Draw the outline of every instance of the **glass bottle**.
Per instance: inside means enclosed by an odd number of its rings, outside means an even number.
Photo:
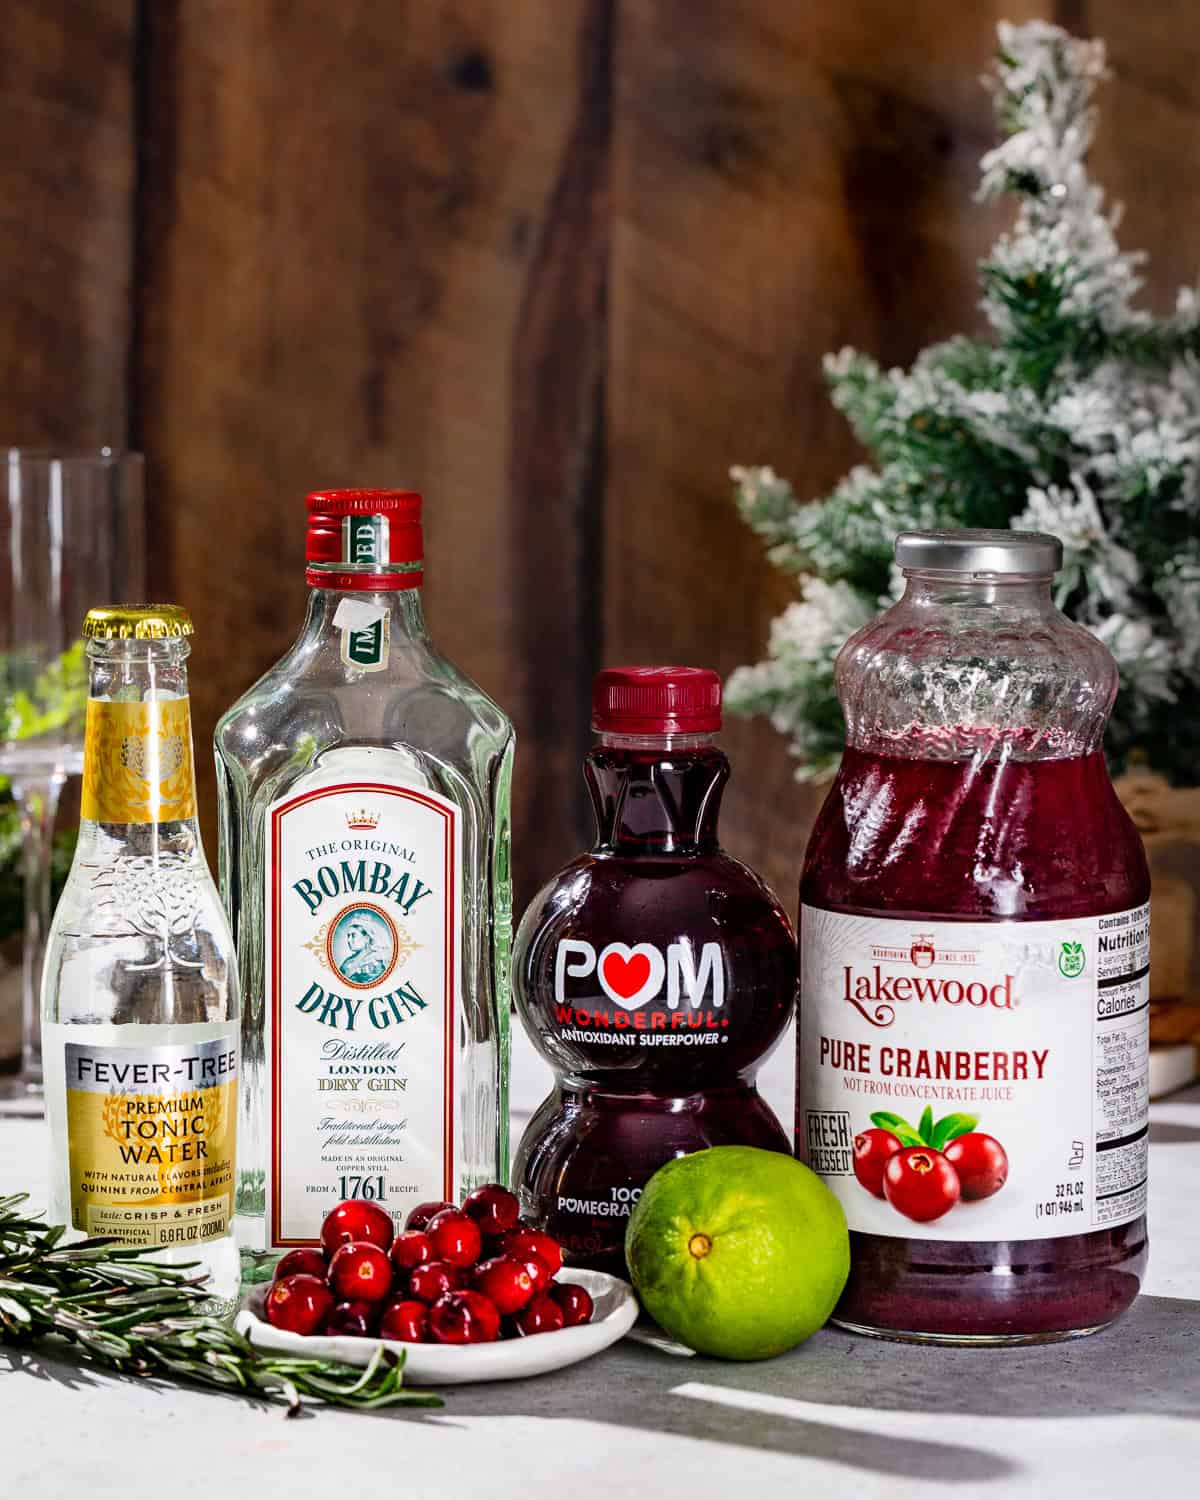
[[[511,923],[509,852],[513,728],[501,711],[431,645],[421,607],[423,556],[420,495],[404,491],[339,489],[308,496],[307,615],[295,644],[224,716],[216,729],[222,887],[237,942],[245,999],[243,1109],[237,1214],[245,1275],[256,1276],[284,1249],[316,1242],[323,1215],[345,1197],[374,1198],[399,1221],[422,1200],[453,1199],[507,1172],[508,975]]]
[[[1149,879],[1141,843],[1109,780],[1101,745],[1118,678],[1107,648],[1054,607],[1050,583],[1062,560],[1058,540],[1034,533],[951,531],[902,533],[895,552],[906,581],[902,599],[845,644],[835,666],[848,737],[843,762],[811,835],[803,871],[797,1149],[840,1196],[852,1231],[852,1273],[835,1318],[860,1332],[944,1342],[1011,1343],[1045,1341],[1093,1331],[1111,1321],[1135,1298],[1146,1261]]]
[[[526,1215],[563,1243],[571,1263],[623,1274],[625,1223],[649,1176],[671,1158],[714,1145],[739,1144],[789,1152],[788,1138],[755,1086],[756,1073],[795,1013],[796,947],[789,920],[763,881],[719,846],[717,819],[730,764],[713,739],[721,723],[721,687],[716,673],[691,667],[613,668],[598,674],[593,694],[593,725],[600,738],[584,764],[597,829],[595,846],[568,864],[534,899],[521,922],[514,950],[514,983],[520,1016],[536,1048],[555,1070],[556,1086],[526,1127],[513,1175]]]
[[[186,611],[169,605],[92,609],[84,622],[89,673],[79,837],[67,882],[51,924],[42,989],[43,1052],[51,1146],[51,1218],[83,1233],[160,1247],[172,1262],[197,1262],[208,1275],[216,1303],[232,1306],[240,1279],[233,1223],[240,999],[232,939],[202,849],[197,819],[186,663],[192,626]]]

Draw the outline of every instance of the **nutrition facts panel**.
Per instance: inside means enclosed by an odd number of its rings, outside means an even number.
[[[1094,1036],[1095,1106],[1095,1190],[1093,1224],[1097,1226],[1125,1222],[1145,1211],[1147,1186],[1149,1085],[1148,1081],[1149,969],[1150,935],[1149,906],[1098,919],[1096,978],[1096,1024]]]

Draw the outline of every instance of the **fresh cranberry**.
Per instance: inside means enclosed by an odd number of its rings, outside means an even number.
[[[593,1315],[594,1307],[593,1299],[586,1289],[579,1284],[566,1282],[557,1282],[552,1284],[548,1294],[563,1312],[564,1326],[571,1327],[589,1323]]]
[[[434,1258],[434,1248],[428,1236],[421,1231],[405,1230],[396,1236],[389,1253],[391,1263],[398,1274],[405,1275],[417,1267]]]
[[[379,1330],[381,1337],[403,1342],[427,1342],[429,1335],[429,1309],[425,1302],[411,1299],[402,1299],[392,1302],[384,1311]]]
[[[905,1148],[890,1158],[884,1171],[884,1186],[886,1199],[898,1212],[918,1222],[928,1222],[944,1216],[958,1202],[961,1190],[957,1173],[944,1154],[932,1148],[923,1146]]]
[[[327,1215],[322,1225],[321,1236],[322,1245],[330,1257],[342,1244],[353,1243],[371,1244],[387,1252],[394,1235],[394,1225],[390,1215],[376,1203],[358,1199],[344,1200]]]
[[[427,1201],[416,1206],[408,1214],[405,1223],[405,1229],[424,1231],[432,1219],[438,1214],[449,1209],[455,1209],[456,1205],[443,1201]]]
[[[1006,1183],[1008,1172],[1008,1160],[1005,1150],[996,1139],[986,1133],[970,1132],[956,1138],[945,1148],[945,1155],[959,1177],[962,1197],[967,1200],[984,1199],[999,1191]]]
[[[534,1280],[525,1264],[505,1256],[499,1256],[481,1263],[476,1270],[474,1280],[475,1287],[491,1300],[502,1314],[507,1315],[517,1312],[528,1304],[535,1292]]]
[[[526,1336],[561,1330],[565,1325],[565,1316],[563,1308],[549,1296],[536,1297],[516,1318],[516,1325],[519,1335]]]
[[[519,1202],[515,1195],[501,1185],[494,1183],[477,1188],[465,1197],[462,1210],[477,1223],[483,1235],[496,1237],[515,1227],[519,1217]]]
[[[537,1256],[529,1255],[524,1257],[507,1255],[504,1251],[497,1251],[497,1257],[518,1260],[523,1266],[531,1279],[534,1297],[548,1293],[553,1283],[553,1274],[544,1261]]]
[[[432,1244],[435,1258],[453,1266],[464,1267],[472,1265],[478,1258],[482,1247],[482,1235],[476,1222],[457,1209],[448,1209],[436,1215],[427,1225],[426,1232]]]
[[[867,1191],[879,1198],[884,1198],[883,1174],[889,1159],[902,1149],[902,1143],[894,1134],[882,1128],[870,1128],[856,1135],[853,1142],[853,1170],[858,1181]]]
[[[334,1297],[323,1278],[300,1273],[275,1281],[267,1295],[265,1305],[267,1320],[272,1326],[302,1335],[314,1334],[321,1328],[334,1305]]]
[[[372,1335],[378,1308],[377,1304],[362,1300],[342,1301],[335,1306],[325,1320],[323,1330],[326,1334],[359,1337],[367,1337]]]
[[[409,1292],[411,1297],[431,1304],[450,1291],[461,1289],[465,1283],[465,1275],[461,1269],[436,1260],[423,1263],[412,1271],[409,1283]]]
[[[450,1344],[466,1344],[491,1342],[497,1339],[500,1327],[500,1316],[494,1304],[480,1292],[465,1290],[448,1292],[434,1303],[429,1312],[430,1331],[435,1342]]]
[[[292,1250],[283,1255],[275,1266],[273,1279],[277,1281],[294,1274],[305,1274],[324,1279],[327,1272],[327,1263],[321,1250],[309,1246]]]
[[[341,1246],[334,1252],[329,1265],[328,1278],[330,1286],[339,1298],[345,1300],[384,1301],[392,1292],[391,1266],[387,1255],[377,1245],[366,1243],[349,1243]]]
[[[550,1236],[538,1230],[526,1227],[520,1227],[503,1236],[501,1242],[503,1253],[524,1261],[532,1254],[545,1263],[552,1276],[562,1267],[563,1259],[561,1246]]]

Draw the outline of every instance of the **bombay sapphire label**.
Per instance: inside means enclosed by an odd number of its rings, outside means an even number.
[[[319,776],[298,782],[269,812],[265,935],[269,978],[266,1033],[272,1092],[267,1198],[270,1241],[277,1248],[317,1242],[322,1217],[342,1198],[361,1197],[380,1202],[399,1222],[418,1201],[452,1197],[454,1140],[452,1053],[460,990],[459,915],[460,827],[457,806],[429,789],[364,780],[325,785]]]

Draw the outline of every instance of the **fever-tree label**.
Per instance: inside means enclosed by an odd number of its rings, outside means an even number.
[[[267,1046],[271,1083],[270,1147],[267,1174],[267,1217],[271,1244],[285,1246],[317,1241],[321,1219],[341,1198],[362,1197],[379,1201],[399,1219],[420,1200],[454,1196],[453,1048],[459,995],[458,910],[460,839],[456,805],[431,790],[365,779],[326,784],[303,777],[269,812],[265,902],[268,986]]]
[[[71,1225],[87,1234],[114,1236],[129,1243],[162,1246],[199,1243],[228,1234],[232,1219],[238,1047],[235,1027],[175,1028],[171,1042],[155,1043],[144,1036],[129,1045],[91,1039],[92,1034],[119,1035],[113,1028],[50,1025],[49,1040],[62,1050]],[[172,1034],[169,1028],[151,1027],[150,1033]]]

